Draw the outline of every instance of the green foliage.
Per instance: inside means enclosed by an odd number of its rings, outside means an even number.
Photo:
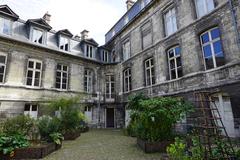
[[[236,152],[236,156],[237,160],[240,160],[240,150],[239,148]]]
[[[194,160],[202,160],[204,156],[204,152],[201,144],[198,137],[194,136],[192,136],[191,139],[192,141],[192,145],[189,150],[191,152],[192,158]]]
[[[167,152],[169,156],[170,160],[190,160],[190,158],[186,155],[185,150],[186,152],[186,145],[183,140],[182,140],[177,137],[176,139],[175,137],[175,141],[173,145],[172,143],[168,148],[167,146]]]
[[[1,134],[0,137],[0,152],[2,152],[4,154],[11,154],[13,153],[15,149],[20,148],[24,148],[29,146],[29,143],[26,137],[27,136],[20,135],[22,134],[9,135],[5,134]]]
[[[34,128],[35,124],[35,120],[31,118],[28,116],[22,115],[17,116],[12,118],[7,119],[4,123],[3,126],[3,132],[9,135],[16,134],[29,135],[33,128]]]
[[[63,135],[60,133],[54,133],[50,134],[51,141],[59,145],[61,144],[64,139]]]
[[[171,139],[173,135],[172,130],[173,125],[182,118],[183,118],[183,115],[190,111],[191,111],[192,105],[180,99],[167,97],[153,98],[149,99],[140,94],[130,99],[129,105],[129,109],[131,109],[132,110],[131,115],[131,119],[136,122],[135,126],[130,128],[132,129],[136,126],[137,137],[141,138],[141,139],[153,142]]]
[[[49,116],[43,116],[39,118],[38,122],[38,126],[40,134],[42,139],[50,141],[48,140],[50,140],[50,136],[53,132],[54,133],[60,132],[61,121],[56,117],[53,118]]]
[[[136,120],[132,119],[131,120],[129,124],[126,129],[127,135],[134,137],[138,136],[137,135],[137,124]]]

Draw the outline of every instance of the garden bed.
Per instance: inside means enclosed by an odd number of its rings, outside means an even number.
[[[146,153],[156,153],[154,152],[166,153],[166,149],[168,145],[169,146],[172,142],[173,141],[169,141],[165,140],[167,141],[157,142],[150,142],[143,140],[139,138],[137,138],[137,143],[140,148]]]
[[[34,146],[26,148],[16,149],[14,153],[14,156],[10,158],[10,156],[8,155],[2,155],[4,154],[0,153],[0,159],[3,160],[8,160],[13,159],[17,160],[22,159],[38,159],[43,158],[55,151],[61,148],[61,145],[57,145],[54,143],[48,143],[46,144],[42,144],[38,146]]]
[[[63,135],[64,136],[64,140],[74,140],[81,136],[81,131],[76,131],[72,132],[68,132]]]

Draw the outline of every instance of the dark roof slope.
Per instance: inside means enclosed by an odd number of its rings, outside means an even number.
[[[18,20],[19,18],[19,16],[14,12],[6,5],[0,5],[0,14],[8,17],[14,20]]]
[[[41,28],[43,28],[49,31],[50,30],[53,28],[43,19],[41,18],[37,19],[30,19],[26,22],[29,24],[31,24],[37,26]]]

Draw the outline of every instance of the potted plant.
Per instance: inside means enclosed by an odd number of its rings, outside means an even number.
[[[166,152],[166,148],[173,140],[173,127],[175,123],[181,119],[183,115],[187,113],[191,108],[190,104],[180,99],[172,98],[168,97],[152,98],[139,98],[142,96],[138,96],[138,98],[132,98],[135,102],[130,101],[128,108],[132,110],[131,113],[131,117],[133,117],[135,121],[136,129],[137,142],[138,146],[142,149],[147,153],[158,152]]]

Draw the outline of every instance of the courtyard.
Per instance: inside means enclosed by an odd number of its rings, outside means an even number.
[[[141,150],[137,146],[136,142],[136,138],[129,137],[123,135],[123,130],[115,130],[108,129],[104,130],[90,130],[89,132],[81,134],[81,137],[74,141],[63,141],[63,148],[55,152],[42,160],[161,160],[161,153],[151,154],[146,154]]]

